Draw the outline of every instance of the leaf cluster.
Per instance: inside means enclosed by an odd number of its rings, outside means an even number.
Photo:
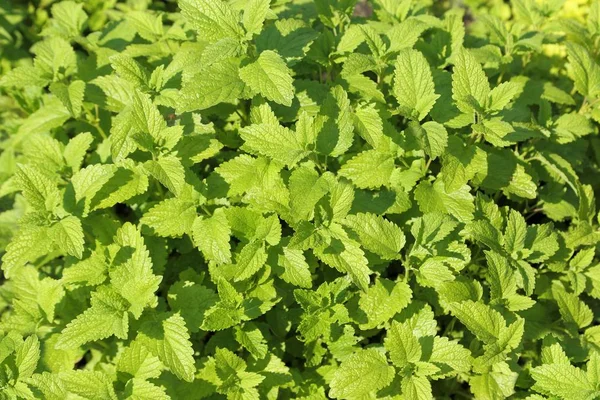
[[[190,399],[502,399],[507,398],[588,400],[600,397],[600,213],[600,0],[471,0],[466,2],[393,0],[276,0],[82,1],[0,2],[0,400],[33,399],[145,400]]]

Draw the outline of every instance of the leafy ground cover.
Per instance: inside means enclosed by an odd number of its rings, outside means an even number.
[[[600,285],[598,192],[600,188],[600,3],[575,0],[441,1],[378,0],[356,4],[356,0],[288,1],[284,0],[50,1],[0,2],[0,239],[0,399],[360,399],[592,399],[600,397]]]

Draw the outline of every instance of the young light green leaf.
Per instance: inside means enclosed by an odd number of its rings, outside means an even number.
[[[455,303],[451,304],[451,312],[479,339],[485,343],[491,343],[498,339],[501,331],[507,324],[501,314],[483,303],[470,301],[466,301],[461,303]]]
[[[245,10],[243,15],[242,22],[246,31],[250,36],[255,34],[259,34],[262,29],[265,18],[269,9],[270,4],[270,0],[251,0],[246,6]]]
[[[136,339],[142,344],[154,355],[172,372],[181,379],[189,382],[193,381],[196,369],[194,362],[192,344],[189,340],[189,334],[184,321],[182,317],[177,313],[169,316],[166,315],[154,321],[148,321],[142,325]]]
[[[23,195],[30,205],[36,209],[41,211],[45,210],[52,211],[57,207],[60,202],[60,195],[57,186],[51,179],[46,176],[36,167],[28,165],[19,165],[15,173],[16,186],[21,190]]]
[[[430,67],[427,61],[421,52],[411,49],[405,49],[400,52],[396,61],[394,77],[394,94],[400,105],[400,111],[407,117],[420,121],[427,115],[439,97],[435,92],[434,82],[430,71]]]
[[[360,315],[359,320],[361,329],[371,329],[377,327],[391,319],[396,314],[402,311],[409,303],[412,297],[412,292],[409,286],[403,282],[393,282],[387,279],[378,279],[375,280],[375,284],[371,286],[364,292],[360,293],[359,303],[359,307],[364,315]]]
[[[231,262],[231,251],[229,242],[231,234],[231,229],[225,214],[221,209],[217,209],[212,216],[208,218],[198,217],[194,220],[192,228],[193,236],[194,241],[202,252],[205,258],[218,264],[228,263]]]
[[[267,259],[267,254],[265,250],[265,244],[261,241],[257,240],[249,243],[244,246],[240,252],[238,257],[236,266],[237,272],[235,279],[237,281],[248,279],[259,271],[265,263]]]
[[[444,126],[434,121],[428,121],[421,125],[417,122],[411,122],[408,127],[408,131],[416,140],[419,145],[425,152],[428,155],[433,159],[437,158],[443,154],[448,142],[448,134]]]
[[[66,349],[75,348],[89,342],[106,338],[113,335],[123,339],[127,337],[129,326],[129,321],[127,311],[128,304],[126,300],[109,287],[103,286],[91,294],[91,307],[86,310],[69,323],[61,333],[55,347],[61,349]]]
[[[583,46],[572,42],[567,45],[568,57],[571,69],[571,75],[578,92],[585,96],[594,97],[600,93],[600,67]]]
[[[53,83],[50,87],[51,92],[60,99],[62,103],[72,116],[76,118],[80,115],[82,109],[85,89],[86,87],[86,83],[80,80],[75,80],[68,85],[68,86],[62,83]]]
[[[155,178],[162,184],[170,190],[173,194],[178,195],[183,188],[185,176],[185,171],[180,159],[172,155],[160,156],[157,160],[150,160],[144,163],[144,168],[149,174]]]
[[[278,259],[278,263],[284,270],[281,275],[281,278],[285,281],[293,285],[305,288],[310,288],[312,285],[311,273],[302,250],[284,247],[282,251],[283,254],[279,255]]]
[[[462,49],[459,53],[455,55],[454,64],[454,68],[452,76],[452,97],[455,101],[457,106],[462,112],[467,113],[477,112],[484,109],[490,90],[489,82],[481,66],[474,56],[467,49]]]
[[[82,257],[84,249],[84,234],[80,219],[74,216],[69,216],[60,220],[53,225],[50,230],[50,234],[58,247],[64,252],[75,257],[80,258]]]
[[[592,384],[588,380],[585,374],[582,370],[571,365],[557,364],[545,364],[532,369],[531,373],[535,382],[534,388],[538,391],[545,394],[576,400],[588,399],[596,395],[597,392]]]
[[[275,160],[283,163],[292,166],[308,155],[309,153],[305,148],[298,134],[280,125],[266,124],[255,124],[245,127],[240,131],[240,135],[245,142],[245,146],[253,152],[264,155]]]
[[[124,54],[117,54],[110,58],[111,65],[118,75],[133,85],[134,87],[139,88],[145,87],[148,83],[149,79],[149,75],[147,70],[134,59]]]
[[[179,3],[183,17],[198,31],[200,36],[211,42],[215,42],[225,37],[238,38],[242,37],[242,29],[238,22],[238,18],[234,10],[230,8],[229,4],[221,0],[184,0]]]
[[[340,175],[351,180],[357,188],[376,188],[389,185],[390,180],[395,166],[393,157],[389,154],[375,150],[365,150],[343,164],[339,172]]]
[[[158,358],[150,353],[150,351],[138,340],[134,341],[120,354],[116,364],[118,372],[123,372],[135,378],[142,379],[157,378],[160,374],[161,370],[164,368]]]
[[[163,277],[154,275],[152,267],[152,260],[149,255],[144,239],[140,232],[135,226],[130,223],[126,223],[118,229],[114,238],[115,244],[121,247],[121,256],[113,258],[113,266],[109,274],[112,287],[129,303],[129,310],[137,320],[146,307],[150,306],[155,307],[157,300],[155,294]]]
[[[524,248],[527,231],[527,226],[525,220],[522,215],[514,210],[511,209],[507,222],[504,238],[505,247],[510,254],[521,250]]]
[[[196,209],[196,205],[192,202],[182,200],[178,198],[170,198],[159,203],[145,213],[140,221],[154,230],[158,235],[166,237],[179,237],[191,233],[193,223],[197,216]]]
[[[552,294],[559,307],[560,314],[566,323],[574,324],[579,328],[583,328],[589,325],[592,321],[594,316],[592,311],[587,304],[580,299],[576,294],[567,292],[561,284],[553,284],[552,289]]]
[[[392,381],[394,375],[394,371],[393,367],[389,366],[385,355],[381,352],[375,349],[362,349],[354,353],[344,360],[338,369],[336,369],[330,384],[331,389],[329,394],[332,398],[343,399],[359,398],[384,387]]]
[[[488,103],[486,106],[487,109],[491,111],[500,111],[506,107],[521,90],[521,86],[513,82],[504,82],[499,85],[495,87],[489,92],[488,97]]]
[[[381,217],[370,213],[360,213],[355,215],[350,215],[346,217],[343,223],[354,231],[358,235],[359,241],[364,248],[380,256],[385,259],[396,259],[400,257],[399,253],[405,242],[405,237],[402,231],[396,224]]]
[[[204,67],[192,78],[183,82],[179,100],[175,105],[177,112],[193,111],[206,109],[222,103],[232,103],[241,95],[245,87],[245,83],[240,79],[239,72],[239,62],[231,59],[225,59]]]
[[[384,343],[386,348],[390,353],[390,357],[395,366],[401,369],[408,365],[410,363],[415,363],[421,359],[422,349],[418,339],[413,333],[411,327],[406,324],[402,324],[395,321],[391,325],[387,332],[386,338]]]
[[[268,50],[261,53],[256,60],[240,68],[239,73],[241,79],[255,92],[274,102],[290,107],[294,96],[293,78],[292,80],[291,72],[280,55],[273,51]]]
[[[93,141],[92,135],[88,132],[84,132],[70,139],[68,143],[65,147],[63,155],[66,163],[69,166],[75,171],[80,169],[81,165],[86,154]]]

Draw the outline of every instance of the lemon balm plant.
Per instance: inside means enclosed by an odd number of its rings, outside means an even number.
[[[465,398],[592,399],[600,396],[600,286],[598,192],[600,188],[600,3],[573,0],[453,1],[260,0],[0,2],[0,255],[0,399],[398,399]]]

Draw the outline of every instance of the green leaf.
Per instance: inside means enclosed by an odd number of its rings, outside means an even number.
[[[169,304],[172,310],[181,314],[186,323],[186,325],[191,333],[197,332],[204,322],[207,311],[217,303],[219,299],[218,295],[214,291],[199,284],[187,281],[184,282],[180,281],[170,287],[168,297]]]
[[[514,210],[511,210],[507,221],[507,225],[504,234],[504,246],[509,253],[516,253],[524,248],[527,231],[527,226],[525,220],[522,215]]]
[[[274,102],[290,107],[294,96],[294,89],[291,71],[287,66],[281,56],[273,51],[267,50],[262,52],[256,60],[240,68],[239,73],[240,78],[255,92]]]
[[[536,381],[534,388],[541,393],[549,395],[572,399],[586,399],[593,398],[597,393],[594,387],[588,380],[584,372],[580,369],[568,364],[546,364],[531,369],[532,378]]]
[[[69,112],[56,97],[53,97],[44,102],[44,105],[28,116],[28,117],[19,127],[18,134],[24,137],[34,134],[48,132],[53,129],[61,126],[72,116]]]
[[[315,125],[318,130],[316,149],[319,153],[336,157],[346,152],[352,145],[354,139],[352,113],[347,93],[341,86],[335,85],[330,91],[321,104],[319,113],[315,119]]]
[[[159,359],[150,352],[141,342],[136,340],[123,350],[116,363],[117,371],[125,373],[134,378],[142,379],[157,378],[160,374],[163,367]]]
[[[516,279],[512,269],[507,260],[502,256],[492,251],[486,251],[485,253],[488,266],[488,280],[490,284],[491,296],[494,299],[502,299],[507,298],[515,294],[517,289]]]
[[[171,399],[166,393],[164,388],[149,382],[142,379],[137,379],[135,378],[128,381],[125,387],[125,391],[124,392],[128,400],[169,400]]]
[[[117,398],[111,380],[107,374],[101,371],[81,370],[63,371],[59,376],[61,381],[68,392],[85,399],[102,400],[116,400]]]
[[[246,84],[240,79],[239,72],[239,62],[231,59],[226,59],[203,67],[197,74],[182,83],[182,88],[180,92],[180,98],[176,105],[177,112],[200,110],[206,109],[222,103],[234,103],[244,90]]]
[[[132,84],[134,87],[139,88],[147,86],[149,79],[148,71],[134,59],[124,54],[117,54],[110,58],[111,65],[112,67],[120,77]]]
[[[498,339],[501,331],[507,324],[501,314],[483,303],[470,301],[466,301],[461,303],[453,303],[450,305],[452,313],[479,339],[485,343],[491,343]]]
[[[246,6],[243,16],[242,21],[244,27],[247,33],[251,35],[260,33],[262,29],[268,10],[269,12],[270,0],[251,0]]]
[[[576,113],[570,113],[559,116],[555,123],[555,133],[557,137],[557,141],[562,144],[565,143],[569,143],[589,134],[592,133],[593,129],[588,119],[583,115]]]
[[[289,184],[290,194],[290,212],[295,220],[310,220],[312,216],[315,206],[320,199],[328,193],[329,189],[329,184],[325,176],[321,177],[313,168],[306,166],[302,166],[295,169],[290,176]]]
[[[235,279],[237,281],[248,279],[259,271],[265,263],[267,259],[267,254],[265,250],[265,245],[262,241],[258,240],[247,244],[242,248],[236,261],[236,267],[237,273]]]
[[[48,235],[48,228],[37,226],[24,226],[15,234],[12,241],[6,247],[6,251],[2,258],[2,269],[6,277],[10,278],[23,266],[28,262],[32,262],[46,254],[53,248],[53,241]]]
[[[84,249],[84,232],[79,218],[73,216],[69,216],[60,220],[53,225],[50,230],[50,234],[58,247],[64,252],[81,259]]]
[[[231,252],[229,243],[231,234],[231,229],[226,217],[222,209],[217,209],[212,216],[208,218],[198,217],[194,220],[192,228],[193,236],[194,241],[202,252],[205,258],[218,264],[222,264],[231,262]]]
[[[85,82],[77,80],[70,83],[68,86],[62,83],[53,83],[50,87],[51,92],[60,99],[62,103],[72,116],[76,118],[80,115],[83,105],[84,93],[86,86]]]
[[[329,232],[332,236],[334,240],[330,243],[315,249],[315,254],[321,261],[343,273],[348,273],[353,282],[360,288],[364,290],[368,287],[369,277],[371,271],[368,266],[368,262],[359,246],[355,241],[351,240],[341,226],[333,223],[329,228]]]
[[[587,304],[580,299],[576,294],[567,292],[561,284],[553,284],[552,289],[552,295],[557,303],[558,304],[560,313],[564,321],[569,324],[574,324],[579,328],[583,328],[589,325],[592,321],[594,316],[592,311]]]
[[[578,44],[572,42],[567,44],[568,56],[568,60],[571,68],[570,73],[578,92],[584,96],[592,97],[597,96],[600,92],[600,68],[596,62],[584,47]]]
[[[124,163],[124,167],[117,169],[114,173],[96,194],[93,198],[90,206],[92,210],[96,210],[111,207],[118,203],[123,203],[135,196],[143,193],[148,189],[149,181],[148,177],[145,173],[141,166],[134,166],[133,163]]]
[[[263,335],[256,325],[250,321],[241,326],[236,327],[235,332],[235,337],[236,341],[251,353],[256,359],[262,359],[266,357],[268,350],[268,348]]]
[[[9,71],[0,78],[0,86],[7,87],[24,88],[30,86],[45,87],[52,79],[48,76],[43,76],[40,70],[30,65],[15,67]]]
[[[427,115],[439,97],[435,92],[434,84],[429,65],[421,52],[411,49],[403,49],[399,54],[395,64],[394,83],[394,94],[400,105],[400,111],[407,117],[420,121]]]
[[[365,150],[343,164],[339,172],[340,175],[349,179],[353,182],[356,187],[361,188],[377,188],[388,185],[395,167],[394,160],[391,155],[375,150]]]
[[[421,181],[415,190],[415,198],[422,212],[426,213],[433,212],[439,212],[451,215],[463,222],[467,222],[472,220],[474,210],[473,197],[470,193],[470,186],[464,185],[459,189],[450,193],[444,188],[444,183],[441,179],[437,179],[433,185],[425,181]]]
[[[43,372],[39,374],[35,374],[27,380],[28,385],[34,388],[35,392],[43,395],[45,399],[52,400],[62,400],[68,395],[64,384],[57,374],[53,374],[49,372]]]
[[[433,159],[435,159],[443,154],[448,142],[448,134],[443,125],[433,121],[428,121],[421,125],[417,122],[411,122],[408,127],[408,131],[416,140],[422,150]]]
[[[394,368],[388,365],[385,355],[376,349],[361,349],[347,357],[335,371],[330,384],[329,396],[340,399],[359,398],[367,395],[386,386],[392,381],[394,374]]]
[[[517,373],[512,372],[506,363],[499,363],[494,366],[490,372],[486,372],[480,375],[473,376],[470,381],[471,392],[475,395],[481,398],[496,399],[501,399],[509,397],[515,393],[515,382],[517,378]]]
[[[395,25],[384,34],[389,38],[390,42],[388,52],[392,52],[412,48],[428,25],[417,18],[408,18]]]
[[[144,163],[144,169],[152,176],[171,191],[173,194],[178,195],[183,189],[185,175],[185,171],[180,159],[172,155],[160,156],[157,160],[150,160]]]
[[[400,257],[399,253],[405,242],[405,236],[399,227],[394,223],[374,214],[368,213],[359,213],[359,214],[347,216],[343,222],[347,226],[349,227],[358,235],[359,241],[365,249],[377,254],[383,258],[392,260]]]
[[[112,286],[129,302],[129,310],[137,320],[144,309],[149,306],[155,307],[157,300],[155,294],[163,277],[154,275],[152,267],[152,260],[149,255],[144,239],[140,232],[135,226],[130,223],[125,223],[116,233],[114,240],[117,245],[121,247],[120,251],[113,261],[113,267],[109,274]]]
[[[185,234],[191,233],[193,225],[197,215],[196,210],[196,205],[192,202],[182,200],[178,198],[170,198],[159,203],[146,212],[141,219],[140,222],[152,228],[158,235],[166,237],[179,237]]]
[[[509,135],[514,134],[515,130],[512,125],[498,118],[493,118],[488,120],[484,120],[480,123],[473,125],[474,130],[485,138],[486,141],[497,147],[505,147],[510,145],[512,141]]]
[[[15,173],[15,185],[21,190],[23,195],[31,206],[38,210],[54,211],[60,202],[60,195],[57,186],[51,179],[46,176],[36,167],[28,165],[19,165]]]
[[[183,319],[177,312],[169,316],[163,315],[155,320],[146,322],[141,326],[136,339],[143,345],[154,355],[172,372],[179,378],[189,382],[193,381],[196,370],[194,362],[192,344],[189,340],[189,334]]]
[[[224,348],[217,348],[214,359],[211,359],[204,373],[208,378],[217,388],[218,393],[224,394],[231,398],[258,398],[258,392],[256,388],[266,377],[254,372],[247,371],[247,366],[246,362],[232,352]]]
[[[396,314],[402,311],[409,303],[412,297],[412,292],[409,286],[403,282],[393,282],[387,279],[383,279],[377,278],[374,285],[370,286],[366,291],[360,293],[359,306],[361,312],[359,320],[361,329],[372,329],[382,325],[391,319]]]
[[[36,55],[33,65],[45,75],[50,77],[53,81],[57,81],[65,77],[72,75],[77,69],[75,52],[69,42],[57,36],[53,36],[45,39],[44,41],[38,43],[32,50]]]
[[[415,363],[421,359],[422,349],[418,339],[413,333],[411,327],[406,324],[402,324],[394,321],[389,328],[384,342],[386,348],[390,354],[390,358],[396,367],[402,369],[410,363]]]
[[[67,165],[74,170],[79,170],[87,152],[93,141],[92,135],[88,132],[84,132],[70,139],[68,143],[65,147],[63,155]]]
[[[433,343],[433,347],[429,358],[429,362],[433,363],[443,368],[443,364],[449,367],[448,373],[463,372],[468,372],[471,367],[471,352],[455,341],[452,341],[445,337],[441,337],[435,336]]]
[[[71,180],[71,184],[73,188],[74,194],[73,204],[66,203],[71,208],[73,213],[80,213],[84,216],[90,211],[93,198],[97,195],[107,182],[112,178],[116,171],[115,166],[110,164],[93,164],[86,167],[74,174]]]
[[[311,273],[302,250],[287,248],[289,247],[284,247],[281,254],[278,257],[278,263],[284,270],[281,274],[281,278],[285,281],[293,285],[305,288],[310,288],[312,285]]]
[[[154,145],[159,146],[165,145],[162,141],[163,131],[168,128],[163,117],[148,95],[136,91],[133,97],[133,101],[131,117],[132,118],[133,126],[138,132],[149,134],[154,141]],[[165,146],[171,148],[174,146]]]
[[[374,103],[366,106],[360,106],[355,109],[354,116],[354,126],[358,134],[370,145],[375,148],[385,145],[387,142],[386,138],[383,133],[383,121]]]
[[[488,97],[488,104],[485,108],[489,111],[500,111],[506,107],[521,90],[520,85],[512,82],[504,82],[499,85],[495,87],[489,92]]]
[[[160,14],[156,15],[151,14],[141,11],[129,11],[125,17],[128,23],[133,26],[139,36],[148,41],[155,42],[164,36],[164,30],[162,21],[162,17]]]
[[[56,35],[68,39],[76,37],[82,32],[88,18],[86,14],[83,10],[83,4],[72,1],[61,1],[52,5],[51,11],[53,17],[49,25],[44,28],[41,35],[48,36]]]
[[[128,315],[126,311],[128,307],[127,301],[109,287],[105,286],[100,286],[98,290],[92,293],[91,300],[91,307],[86,310],[70,322],[61,333],[58,340],[55,345],[57,349],[66,349],[75,348],[92,341],[103,339],[114,335],[123,339],[127,337],[129,326]]]
[[[27,337],[21,346],[15,351],[15,360],[18,370],[18,379],[24,379],[28,378],[35,372],[40,356],[40,343],[38,338],[34,335]]]
[[[198,33],[202,37],[211,42],[215,42],[226,37],[239,38],[242,36],[242,29],[239,24],[237,15],[230,7],[227,3],[221,0],[182,0],[179,5],[183,16]]]
[[[473,55],[467,49],[463,49],[455,55],[454,62],[454,67],[452,75],[452,98],[454,99],[459,110],[465,113],[470,113],[479,111],[484,109],[490,90],[489,82],[481,66]]]
[[[477,151],[476,146],[466,146],[464,142],[456,135],[448,136],[448,144],[445,152],[442,156],[442,167],[441,169],[442,177],[445,187],[449,192],[453,192],[459,189],[469,181],[478,171],[474,167]]]
[[[240,132],[240,134],[245,143],[245,146],[252,152],[263,155],[287,165],[293,166],[309,154],[301,140],[298,134],[280,125],[268,124],[263,123],[261,124],[254,124],[243,128]]]
[[[423,400],[432,398],[432,391],[431,384],[426,377],[418,376],[412,376],[402,379],[402,389],[403,395],[406,399],[415,400]]]

